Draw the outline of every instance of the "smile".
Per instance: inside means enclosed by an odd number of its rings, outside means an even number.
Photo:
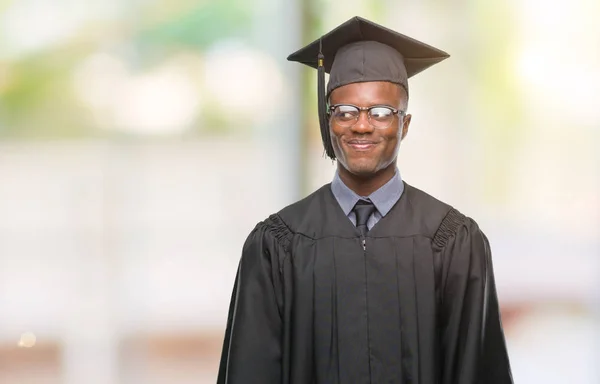
[[[371,149],[376,146],[377,143],[370,141],[355,140],[351,140],[345,143],[353,149],[357,151],[367,151]]]

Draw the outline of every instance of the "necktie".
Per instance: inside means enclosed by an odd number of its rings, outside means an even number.
[[[372,202],[369,201],[359,200],[354,207],[353,211],[355,212],[356,216],[356,224],[363,238],[368,231],[367,223],[370,216],[375,211],[375,207]]]

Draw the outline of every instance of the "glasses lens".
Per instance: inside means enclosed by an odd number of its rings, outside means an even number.
[[[370,121],[373,126],[377,128],[386,128],[390,125],[394,118],[394,114],[392,109],[385,107],[376,107],[371,109],[369,115]]]
[[[333,117],[337,123],[341,126],[349,126],[354,124],[357,120],[359,116],[359,110],[355,107],[347,105],[341,105],[336,107],[333,111]]]

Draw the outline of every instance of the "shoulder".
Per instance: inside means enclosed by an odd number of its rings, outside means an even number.
[[[290,250],[293,234],[277,215],[273,214],[264,220],[257,223],[253,230],[249,233],[243,245],[239,268],[243,272],[252,274],[252,271],[261,271],[270,270],[275,274],[280,271],[284,262],[290,254]]]
[[[285,207],[278,212],[278,215],[285,219],[293,222],[293,218],[297,218],[304,212],[309,212],[316,208],[318,208],[325,203],[325,199],[327,194],[331,195],[331,184],[329,183],[324,185],[304,198],[296,202]]]
[[[284,251],[288,251],[292,240],[293,233],[278,214],[271,214],[269,217],[258,223],[256,225],[249,235],[244,245],[244,249],[257,245],[265,246],[276,245],[280,246]]]
[[[292,204],[287,206],[278,212],[277,215],[282,222],[294,233],[300,233],[309,237],[313,237],[322,231],[322,221],[336,203],[331,192],[331,184],[326,184],[306,197]]]
[[[407,198],[413,210],[418,213],[414,216],[423,223],[420,224],[424,230],[429,233],[432,239],[434,246],[441,248],[445,247],[451,239],[455,238],[457,235],[468,236],[474,235],[483,237],[485,240],[485,236],[481,231],[476,221],[449,204],[440,200],[421,190],[405,183],[406,188]]]
[[[443,218],[453,207],[447,203],[438,199],[418,188],[404,182],[405,187],[404,192],[411,208],[422,216],[430,218],[434,221]]]
[[[414,227],[417,232],[430,238],[435,238],[438,234],[439,229],[447,226],[452,219],[460,214],[454,207],[411,185],[405,182],[404,199],[405,199],[403,212],[405,211],[411,223],[410,227]]]
[[[329,186],[329,183],[301,200],[287,206],[276,213],[272,214],[262,221],[258,222],[247,238],[244,248],[258,242],[273,241],[282,247],[285,251],[289,250],[294,235],[298,233],[306,234],[303,228],[315,227],[311,221],[319,220],[315,212],[322,212],[322,207],[326,204],[323,200]]]

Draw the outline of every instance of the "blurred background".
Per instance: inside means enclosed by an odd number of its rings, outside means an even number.
[[[335,165],[323,157],[316,111],[316,72],[285,60],[287,55],[353,16],[360,15],[449,52],[452,57],[411,79],[411,130],[400,151],[399,166],[404,179],[476,219],[491,241],[505,328],[516,383],[598,383],[600,354],[600,67],[600,4],[597,0],[476,2],[361,0],[87,0],[0,0],[0,383],[122,384],[135,383],[214,383],[233,281],[243,242],[256,223],[331,180]]]

